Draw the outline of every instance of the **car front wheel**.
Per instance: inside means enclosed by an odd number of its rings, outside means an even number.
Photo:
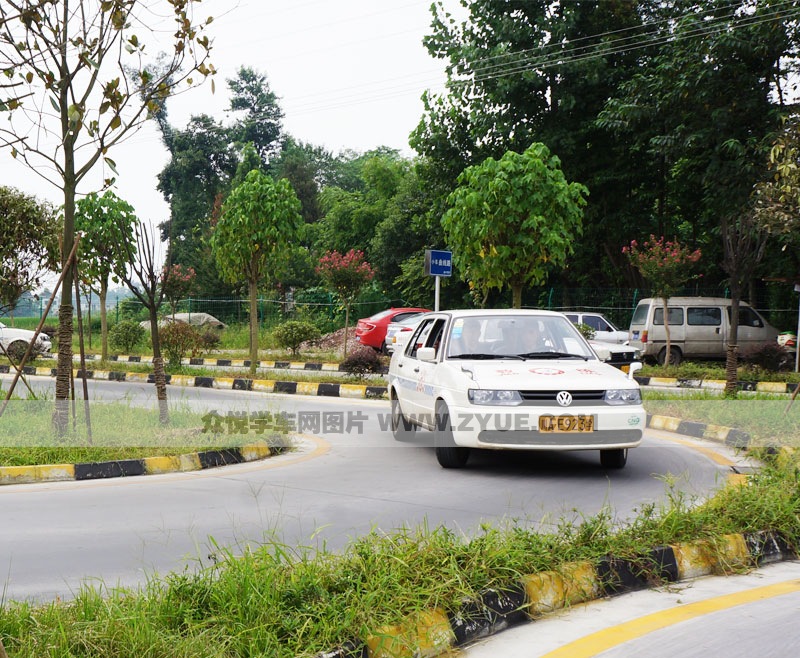
[[[414,437],[416,428],[411,422],[407,420],[403,414],[399,401],[394,395],[391,400],[391,427],[394,439],[398,441],[410,441]]]
[[[16,340],[11,342],[6,351],[9,358],[18,364],[22,359],[28,348],[28,343],[21,340]]]
[[[457,447],[454,443],[448,408],[445,403],[438,403],[436,410],[434,436],[435,454],[440,465],[444,468],[460,468],[466,465],[469,455],[469,448]]]
[[[623,469],[627,461],[628,449],[618,449],[600,450],[600,459],[602,467],[609,469]]]

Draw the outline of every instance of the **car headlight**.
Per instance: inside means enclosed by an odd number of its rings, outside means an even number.
[[[468,389],[468,399],[472,404],[491,405],[503,405],[510,406],[522,404],[522,399],[518,391],[514,390],[498,390]]]
[[[635,389],[610,389],[605,391],[604,401],[608,404],[616,405],[633,404],[641,404],[641,394],[639,388]]]

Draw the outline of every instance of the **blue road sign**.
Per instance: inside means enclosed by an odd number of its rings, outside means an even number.
[[[434,276],[448,277],[452,276],[452,252],[439,250],[426,250],[425,257],[425,268],[426,274]]]

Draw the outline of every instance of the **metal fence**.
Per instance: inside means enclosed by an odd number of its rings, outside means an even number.
[[[528,308],[541,308],[559,311],[571,310],[601,313],[619,327],[627,328],[638,301],[651,295],[650,290],[623,288],[574,288],[542,287],[530,291],[526,296]],[[259,324],[268,329],[289,319],[301,319],[313,322],[324,331],[330,331],[344,325],[344,309],[332,294],[318,289],[299,292],[282,300],[259,296],[257,308]],[[744,298],[761,313],[767,320],[781,331],[796,330],[798,323],[798,296],[787,284],[765,284]],[[244,324],[249,322],[249,300],[245,298],[188,298],[180,301],[175,310],[184,313],[209,313],[227,324]],[[130,297],[122,299],[110,299],[108,305],[109,321],[114,322],[125,319],[142,320],[147,319],[147,312],[136,298]],[[368,299],[363,299],[351,307],[351,327],[359,317],[367,317],[391,306],[404,306],[403,300],[374,295]],[[728,288],[693,288],[683,290],[676,294],[694,296],[731,297]],[[46,305],[46,300],[37,300],[25,308],[15,310],[14,318],[40,318]],[[84,316],[90,311],[93,322],[99,318],[99,306],[95,295],[90,308],[88,299],[81,299]],[[48,321],[57,321],[57,305],[53,305]],[[173,311],[166,302],[160,311],[165,315]]]

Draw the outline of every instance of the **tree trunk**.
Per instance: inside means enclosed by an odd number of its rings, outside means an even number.
[[[348,329],[349,323],[349,315],[350,305],[345,303],[345,316],[344,339],[343,354],[343,358],[347,358]]]
[[[732,291],[730,313],[730,334],[728,338],[728,344],[726,352],[726,381],[724,393],[725,397],[737,397],[738,361],[738,329],[739,321],[740,291],[732,286]]]
[[[152,299],[149,309],[149,315],[152,345],[153,347],[153,366],[154,380],[159,411],[159,422],[163,425],[169,425],[170,420],[169,414],[164,363],[160,348],[159,328],[156,305]]]
[[[512,308],[517,309],[521,308],[523,285],[521,284],[512,284]]]
[[[250,315],[250,321],[249,325],[250,329],[250,374],[255,376],[258,357],[258,328],[257,287],[257,281],[251,279],[248,283]]]
[[[100,282],[99,300],[100,304],[101,336],[101,360],[106,361],[108,354],[108,334],[107,313],[106,304],[108,284],[107,280],[105,279]]]
[[[73,365],[72,337],[73,333],[73,308],[72,299],[74,284],[74,266],[68,259],[75,239],[74,224],[75,199],[74,164],[72,157],[64,157],[71,165],[71,177],[65,171],[64,206],[64,219],[62,243],[62,266],[64,273],[61,290],[61,299],[59,307],[58,352],[55,393],[55,407],[53,417],[53,424],[56,435],[60,437],[66,434],[69,424],[69,406],[67,402],[70,398],[71,380]]]
[[[668,306],[668,298],[664,297],[663,300],[664,318],[664,322],[666,338],[666,351],[664,363],[665,368],[670,365],[671,349],[671,338],[669,325]]]

